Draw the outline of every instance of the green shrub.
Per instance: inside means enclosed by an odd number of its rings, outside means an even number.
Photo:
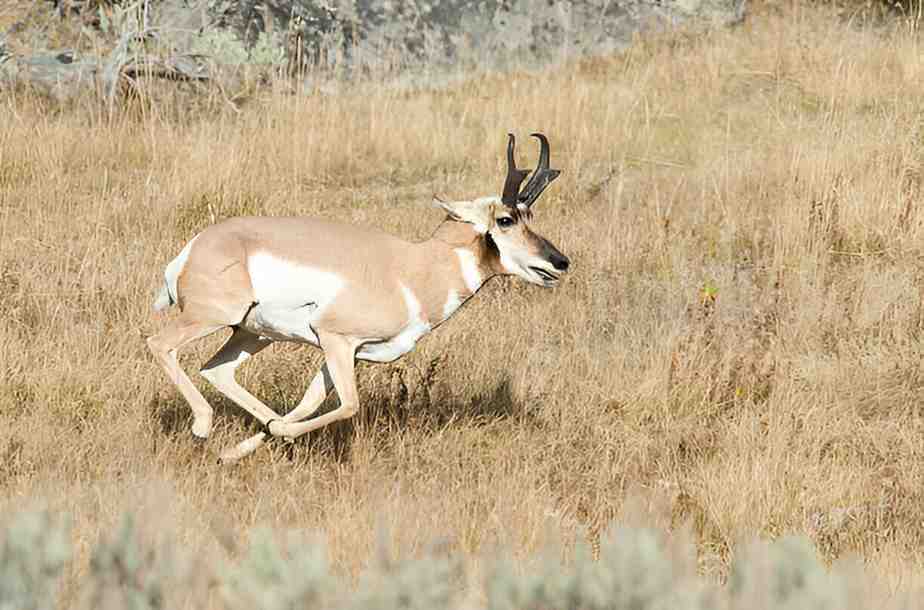
[[[46,511],[23,512],[13,518],[5,529],[0,550],[0,610],[46,610],[53,606],[62,573],[70,557],[70,545],[66,525]]]
[[[209,57],[219,64],[233,66],[239,66],[247,64],[262,66],[279,66],[285,63],[286,53],[284,44],[280,36],[261,32],[254,44],[249,47],[233,30],[213,29],[207,30],[194,41],[192,51]]]
[[[101,609],[117,608],[121,610],[158,610],[169,607],[167,602],[170,582],[177,570],[177,561],[167,549],[156,549],[139,541],[134,517],[129,513],[124,518],[118,531],[113,538],[101,542],[92,552],[89,577],[82,587],[88,608]]]
[[[840,609],[847,607],[847,585],[841,574],[828,572],[820,562],[810,541],[803,537],[787,536],[770,543],[754,543],[733,563],[729,586],[729,592],[735,607],[752,608],[754,598],[766,600],[761,605],[770,608],[809,610]]]
[[[206,606],[207,584],[218,584],[227,610],[380,610],[433,610],[483,607],[487,610],[691,610],[702,608],[808,610],[884,607],[881,599],[871,597],[866,577],[860,578],[842,569],[826,570],[808,538],[792,536],[750,545],[736,556],[725,588],[696,573],[695,551],[690,545],[668,544],[663,535],[651,529],[619,527],[603,539],[599,560],[592,559],[588,548],[579,544],[569,561],[562,563],[560,550],[551,549],[523,566],[504,558],[487,565],[484,592],[465,590],[465,585],[479,581],[468,576],[458,560],[444,555],[425,554],[423,558],[380,562],[362,574],[355,588],[342,586],[329,568],[324,547],[291,535],[280,544],[269,529],[254,530],[250,547],[242,558],[226,565],[201,562],[197,571],[189,570],[168,545],[143,543],[132,516],[127,515],[112,538],[102,540],[91,553],[88,572],[75,586],[82,607],[104,610],[157,610],[165,608]],[[10,520],[0,547],[0,610],[47,610],[56,606],[55,597],[64,571],[71,559],[67,528],[45,511],[25,512]],[[185,594],[188,604],[176,601]]]
[[[563,569],[557,557],[546,554],[536,570],[519,575],[508,561],[497,568],[488,581],[489,610],[545,610],[549,609],[590,610],[699,608],[707,589],[687,576],[691,557],[672,557],[655,532],[647,529],[618,528],[602,542],[599,561],[593,561],[586,547],[580,547],[572,564]]]
[[[246,610],[257,608],[264,610],[284,610],[320,607],[320,603],[331,589],[332,577],[329,573],[323,547],[316,545],[308,545],[292,536],[281,546],[275,542],[272,532],[265,529],[258,529],[253,533],[250,550],[238,565],[228,567],[224,577],[225,583],[223,591],[228,608]]]
[[[460,592],[458,584],[460,568],[457,562],[445,557],[425,557],[425,558],[394,563],[388,562],[369,571],[363,575],[358,588],[346,607],[352,610],[427,610],[435,608],[450,608]]]

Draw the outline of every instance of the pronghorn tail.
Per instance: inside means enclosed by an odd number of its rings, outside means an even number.
[[[164,282],[153,305],[154,311],[161,311],[178,302],[177,287],[177,282],[179,277],[183,270],[193,244],[198,236],[197,234],[186,244],[177,257],[170,262],[165,269],[164,274]]]
[[[167,282],[165,280],[153,304],[153,310],[158,312],[166,309],[175,303],[170,294]]]

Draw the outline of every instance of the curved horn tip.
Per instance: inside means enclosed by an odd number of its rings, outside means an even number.
[[[515,137],[512,133],[508,133],[507,156],[508,169],[516,169],[515,152],[515,145],[516,147]]]
[[[537,132],[535,133],[529,134],[539,140],[540,146],[540,150],[543,152],[548,152],[550,147],[549,141],[547,137],[542,133]]]

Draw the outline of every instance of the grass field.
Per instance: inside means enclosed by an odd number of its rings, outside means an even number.
[[[698,36],[680,33],[643,39],[618,57],[586,59],[538,73],[479,76],[451,87],[409,92],[365,82],[333,95],[262,95],[237,112],[222,103],[187,111],[146,105],[111,119],[81,103],[62,110],[17,91],[0,100],[0,366],[0,507],[6,514],[38,504],[71,514],[77,558],[63,587],[66,600],[88,569],[89,550],[131,510],[148,537],[168,536],[203,564],[236,557],[254,526],[311,531],[326,540],[332,570],[349,581],[374,559],[383,536],[395,557],[417,557],[436,539],[475,571],[499,544],[524,561],[555,540],[591,543],[613,522],[624,523],[627,498],[638,497],[648,522],[665,529],[688,523],[697,545],[699,571],[720,580],[744,540],[794,533],[808,536],[826,561],[857,554],[873,577],[891,591],[920,586],[924,544],[924,307],[924,208],[924,57],[917,32],[903,24],[877,30],[847,24],[816,8],[760,4],[740,28]],[[559,289],[545,290],[510,279],[492,280],[473,301],[396,365],[359,366],[362,412],[289,447],[274,445],[231,468],[215,464],[216,452],[252,433],[255,424],[195,375],[194,380],[217,409],[216,430],[204,446],[192,441],[190,411],[151,357],[143,341],[164,323],[150,309],[164,267],[190,237],[214,220],[241,214],[314,215],[378,227],[412,240],[425,239],[442,217],[428,205],[432,194],[458,198],[498,193],[503,179],[505,133],[548,133],[555,166],[565,170],[537,205],[534,226],[572,259],[572,271]],[[243,368],[241,383],[279,411],[294,407],[321,361],[314,349],[276,344]],[[216,335],[183,352],[182,361],[191,374],[225,339]],[[223,607],[216,592],[204,589],[198,607]],[[523,146],[520,164],[533,165],[535,150]]]

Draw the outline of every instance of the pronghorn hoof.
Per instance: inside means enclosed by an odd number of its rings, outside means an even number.
[[[195,437],[202,440],[207,439],[210,433],[212,425],[211,417],[207,418],[206,417],[195,419],[192,425],[192,432]]]
[[[217,460],[217,465],[231,465],[237,462],[245,456],[239,455],[235,447],[224,451],[220,454]]]
[[[221,452],[219,459],[219,463],[224,464],[232,464],[249,455],[264,444],[267,437],[265,433],[259,433],[236,445]]]
[[[273,432],[272,426],[275,424],[277,425],[277,431],[279,426],[284,424],[283,420],[279,419],[270,419],[265,425],[263,431],[267,436],[278,437],[283,436],[278,432]]]

